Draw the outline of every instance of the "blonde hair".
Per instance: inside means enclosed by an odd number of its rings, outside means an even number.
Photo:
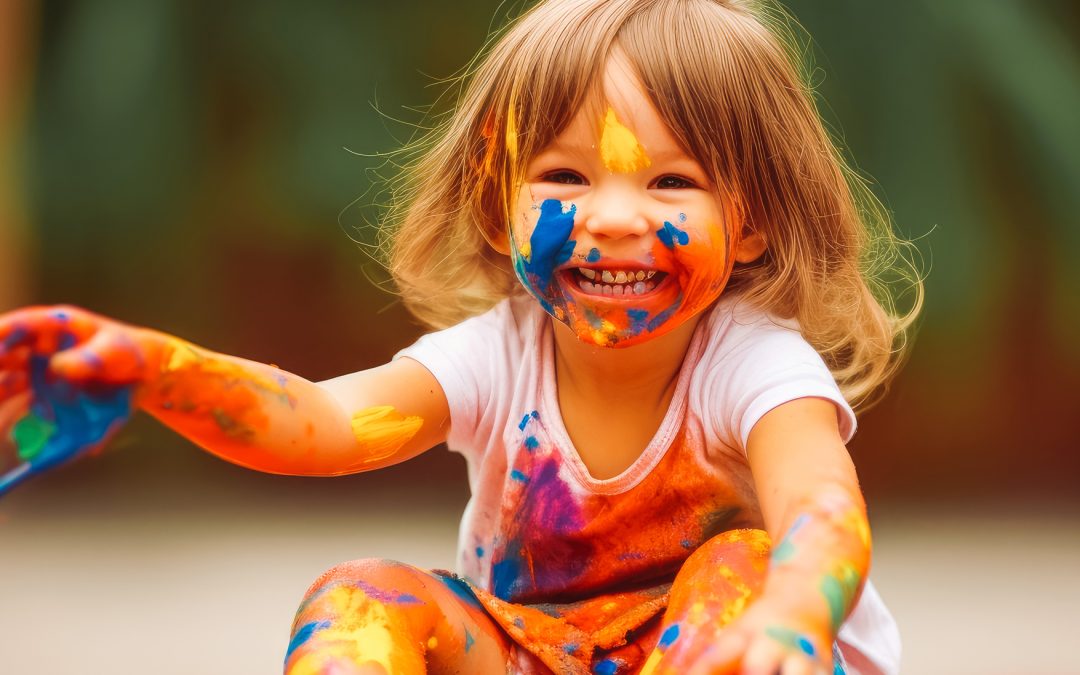
[[[408,309],[427,326],[441,328],[481,312],[519,289],[508,259],[491,244],[504,240],[509,204],[524,163],[553,140],[595,93],[611,51],[618,47],[634,67],[656,109],[682,145],[704,167],[722,204],[734,206],[732,215],[766,237],[767,251],[755,264],[736,267],[725,293],[735,293],[780,317],[797,319],[805,338],[821,354],[850,403],[864,408],[896,371],[905,350],[910,327],[922,304],[922,284],[912,245],[894,235],[888,214],[863,179],[848,166],[821,123],[792,20],[773,3],[738,0],[551,0],[541,2],[504,30],[457,80],[464,88],[453,113],[405,152],[417,157],[391,185],[392,201],[381,223],[389,270]]]

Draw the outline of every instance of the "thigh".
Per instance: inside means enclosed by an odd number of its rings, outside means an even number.
[[[297,612],[286,660],[286,672],[292,675],[333,671],[382,673],[504,673],[509,649],[509,639],[488,616],[466,585],[448,573],[426,570],[393,561],[368,559],[344,563],[327,571],[310,588]]]

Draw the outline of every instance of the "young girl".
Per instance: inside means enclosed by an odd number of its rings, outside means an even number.
[[[390,266],[403,298],[418,317],[437,329],[381,367],[320,383],[69,307],[31,308],[0,317],[0,424],[8,421],[24,474],[64,459],[74,449],[99,445],[135,405],[213,453],[254,470],[326,476],[371,470],[406,460],[444,441],[467,458],[472,496],[459,530],[458,575],[376,559],[333,567],[311,587],[297,614],[284,665],[288,673],[897,673],[899,642],[893,621],[869,582],[870,539],[863,501],[845,444],[855,431],[854,412],[893,374],[922,290],[916,278],[914,310],[898,312],[881,277],[910,271],[874,197],[845,167],[823,129],[781,15],[775,8],[738,0],[547,0],[509,27],[478,64],[452,118],[435,132],[396,193],[399,207],[390,213]]]

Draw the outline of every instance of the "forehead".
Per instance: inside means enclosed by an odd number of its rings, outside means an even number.
[[[605,130],[615,123],[629,130],[650,156],[662,158],[666,155],[685,155],[673,134],[650,99],[641,80],[628,60],[616,51],[608,60],[599,79],[582,106],[575,112],[568,125],[554,139],[550,147],[579,151],[598,147]]]

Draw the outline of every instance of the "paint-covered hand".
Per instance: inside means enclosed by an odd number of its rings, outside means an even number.
[[[100,448],[130,416],[139,387],[158,372],[161,353],[168,338],[162,334],[113,321],[75,307],[57,306],[53,307],[31,307],[0,315],[0,472],[0,495],[29,476],[48,470],[76,456]]]
[[[831,650],[832,638],[826,626],[817,625],[785,606],[770,601],[767,595],[762,597],[719,634],[714,642],[700,652],[694,663],[682,672],[694,675],[833,675],[834,668]]]

